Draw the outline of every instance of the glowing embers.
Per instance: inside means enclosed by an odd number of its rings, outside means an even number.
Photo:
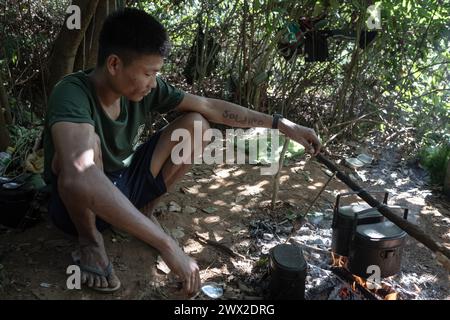
[[[339,255],[333,252],[331,252],[332,260],[332,267],[347,268],[348,260],[348,258],[344,256]]]
[[[348,269],[348,257],[338,255],[332,252],[331,255],[331,270],[346,283],[342,284],[338,290],[337,295],[342,300],[352,300],[366,298],[364,299],[379,300],[398,300],[398,294],[391,286],[386,283],[381,281],[381,279],[365,279],[351,273]]]

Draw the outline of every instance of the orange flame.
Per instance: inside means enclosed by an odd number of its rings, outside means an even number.
[[[359,276],[353,275],[354,278],[357,283],[364,287],[367,287],[367,281],[360,277]]]
[[[378,288],[369,289],[368,282],[364,278],[354,275],[353,276],[354,280],[351,285],[351,289],[355,292],[357,291],[356,285],[359,284],[364,288],[380,297],[381,297],[385,300],[398,300],[398,293],[393,290],[389,285],[383,284],[381,289],[378,285]],[[348,258],[344,256],[341,256],[332,252],[332,266],[335,267],[343,268],[347,269]],[[345,297],[345,291],[340,292],[341,297]]]
[[[393,292],[388,294],[384,297],[384,300],[397,300],[398,294],[397,292]]]
[[[347,266],[347,261],[348,261],[347,257],[343,256],[341,256],[332,252],[331,254],[332,256],[332,265],[333,267],[346,268]]]

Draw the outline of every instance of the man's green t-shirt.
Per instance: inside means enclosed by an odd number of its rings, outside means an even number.
[[[55,86],[49,99],[44,131],[45,169],[45,178],[49,183],[51,176],[51,165],[54,154],[54,146],[50,130],[53,124],[60,122],[87,123],[92,124],[101,141],[102,159],[105,172],[112,172],[128,166],[145,125],[145,121],[150,112],[166,113],[177,106],[184,97],[184,92],[174,87],[157,76],[157,87],[153,90],[139,102],[134,102],[122,97],[120,101],[120,114],[117,120],[113,120],[106,114],[98,101],[94,87],[88,76],[90,70],[73,73],[66,76]]]

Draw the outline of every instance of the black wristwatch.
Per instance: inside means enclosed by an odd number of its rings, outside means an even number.
[[[273,114],[272,130],[273,129],[278,129],[278,124],[279,120],[284,118],[283,115],[277,113]]]

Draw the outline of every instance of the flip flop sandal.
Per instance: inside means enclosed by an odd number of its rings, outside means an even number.
[[[73,251],[72,256],[74,263],[80,267],[80,270],[93,274],[105,277],[107,280],[110,275],[111,275],[113,268],[111,262],[109,262],[107,267],[103,270],[100,269],[95,267],[87,266],[81,264],[80,259]],[[105,287],[107,288],[91,286],[93,287],[87,287],[94,290],[105,293],[111,293],[116,291],[121,288],[121,283],[119,280],[119,283],[114,287]]]
[[[111,262],[109,262],[107,267],[103,270],[93,267],[81,265],[82,264],[79,265],[81,270],[87,272],[101,276],[105,277],[107,280],[110,275],[111,275],[113,268]],[[121,282],[119,281],[117,285],[114,287],[105,287],[107,288],[99,287],[94,287],[96,286],[88,287],[96,291],[108,293],[114,292],[121,288]]]

